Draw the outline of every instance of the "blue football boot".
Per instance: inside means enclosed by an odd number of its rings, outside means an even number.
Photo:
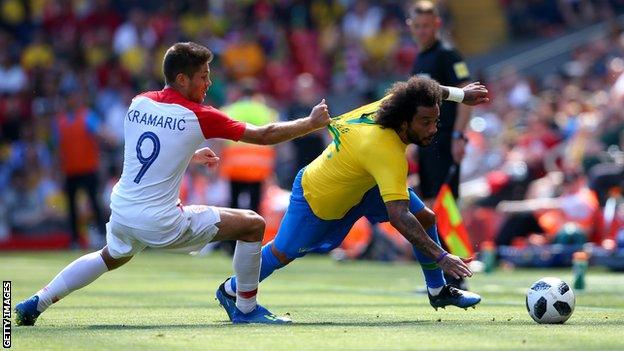
[[[243,313],[236,308],[233,315],[231,319],[234,324],[245,324],[249,323],[268,324],[288,324],[292,322],[289,318],[276,316],[261,305],[257,305],[251,312],[247,313]]]
[[[39,297],[35,295],[28,299],[21,302],[16,305],[15,310],[15,321],[17,326],[33,326],[41,313],[37,309]]]
[[[450,305],[466,309],[469,307],[473,307],[481,301],[481,297],[474,293],[458,289],[452,286],[447,284],[442,289],[438,295],[434,296],[428,293],[429,300],[431,305],[434,309],[443,308]]]
[[[236,297],[233,297],[228,294],[225,289],[225,283],[230,280],[226,280],[226,282],[222,283],[219,287],[216,292],[216,297],[220,304],[226,311],[230,320],[234,319],[233,318],[234,312],[238,310],[236,307]]]
[[[242,313],[236,306],[236,298],[228,294],[225,289],[225,283],[229,281],[227,279],[226,282],[222,283],[217,290],[216,297],[220,304],[226,311],[230,320],[235,324],[255,323],[266,324],[284,324],[291,323],[290,319],[282,317],[279,317],[273,314],[265,308],[259,305],[257,305],[255,309],[248,313]]]

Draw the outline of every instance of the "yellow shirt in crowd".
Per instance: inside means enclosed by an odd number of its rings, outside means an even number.
[[[321,155],[306,167],[302,180],[302,184],[304,195],[312,210],[319,218],[327,220],[342,218],[353,207],[361,201],[365,193],[377,184],[384,202],[409,199],[406,182],[408,167],[405,155],[406,146],[393,129],[385,129],[374,123],[375,114],[383,99],[333,118],[329,128],[334,140]]]

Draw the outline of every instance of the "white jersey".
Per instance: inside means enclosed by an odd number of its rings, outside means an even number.
[[[207,138],[240,139],[245,129],[245,124],[231,119],[222,112],[212,107],[196,103],[186,99],[176,89],[166,88],[164,90],[143,93],[134,98],[124,118],[124,162],[121,178],[113,188],[111,196],[111,220],[132,228],[156,231],[168,231],[177,228],[183,218],[179,204],[180,184],[184,173],[194,153]]]

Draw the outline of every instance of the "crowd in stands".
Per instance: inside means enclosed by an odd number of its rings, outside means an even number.
[[[0,241],[14,233],[34,235],[53,230],[70,231],[64,172],[60,165],[61,139],[58,124],[72,94],[88,108],[90,135],[99,147],[98,174],[100,180],[99,203],[106,214],[110,191],[122,168],[123,118],[130,100],[137,92],[162,89],[164,81],[159,64],[167,48],[176,41],[194,41],[206,45],[216,54],[210,70],[213,82],[205,102],[220,108],[236,101],[241,95],[239,83],[253,78],[265,101],[285,120],[305,115],[321,97],[326,97],[333,116],[381,96],[393,81],[406,79],[418,50],[405,27],[403,1],[329,0],[307,1],[296,0],[262,1],[195,0],[168,2],[148,1],[82,0],[32,1],[6,0],[1,2],[0,49]],[[569,62],[546,77],[524,77],[511,67],[499,77],[485,80],[493,98],[491,104],[476,109],[472,121],[468,154],[462,167],[464,180],[484,179],[488,189],[467,203],[472,208],[496,208],[506,201],[558,196],[563,178],[552,174],[578,174],[585,183],[592,166],[599,163],[621,164],[624,140],[624,36],[620,27],[613,25],[603,38],[576,48]],[[508,1],[500,1],[507,11],[510,28],[523,28],[513,36],[546,36],[565,28],[590,23],[623,6],[624,1]],[[312,160],[330,138],[325,133],[278,147],[274,183],[288,189],[298,167]],[[225,205],[230,204],[228,184],[218,173],[201,168],[190,168],[182,190],[183,201]],[[81,232],[95,216],[85,194],[79,192],[77,200]],[[451,22],[449,11],[442,11],[447,21]]]
[[[619,13],[624,7],[624,1],[618,0],[532,0],[528,1],[522,0],[500,0],[505,11],[510,35],[515,38],[531,38],[537,36],[553,37],[570,28],[579,28],[595,22],[601,19],[611,18],[615,13]]]
[[[624,189],[624,91],[622,85],[624,78],[624,36],[621,26],[613,24],[601,37],[574,49],[568,62],[545,77],[524,77],[510,67],[500,74],[500,79],[490,81],[488,86],[493,95],[491,105],[479,109],[471,122],[472,131],[468,154],[464,162],[465,178],[480,177],[487,185],[484,197],[475,192],[470,214],[483,213],[483,209],[492,209],[484,218],[488,223],[482,235],[500,244],[526,243],[523,237],[534,233],[547,234],[537,237],[529,236],[529,243],[555,242],[557,236],[572,224],[589,240],[599,244],[618,235],[624,236],[624,207],[621,194]],[[609,198],[619,203],[617,211],[609,218],[605,219],[603,208]]]

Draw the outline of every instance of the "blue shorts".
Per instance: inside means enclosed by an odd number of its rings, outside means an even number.
[[[381,197],[378,187],[376,186],[367,191],[360,203],[355,206],[341,219],[325,220],[318,217],[314,214],[303,194],[303,189],[301,183],[302,176],[305,169],[301,169],[294,181],[289,205],[274,241],[274,247],[291,259],[301,257],[310,252],[325,253],[339,246],[357,220],[364,216],[372,223],[386,222],[389,220],[385,204]],[[408,188],[410,200],[410,211],[414,214],[424,209],[425,205],[412,190]]]

